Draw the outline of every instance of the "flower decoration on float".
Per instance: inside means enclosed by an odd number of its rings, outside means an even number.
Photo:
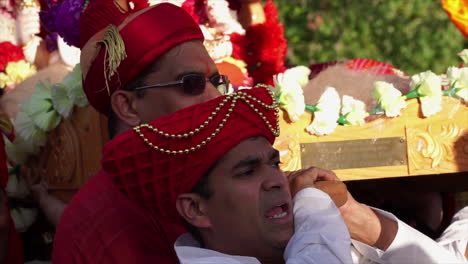
[[[412,76],[410,85],[412,90],[405,96],[408,99],[415,98],[419,98],[421,105],[422,112],[424,117],[428,117],[433,115],[439,112],[442,108],[442,81],[441,77],[437,75],[430,71],[426,71]]]
[[[335,88],[331,87],[327,87],[316,105],[307,105],[307,109],[312,112],[314,116],[312,123],[305,130],[311,134],[319,136],[327,135],[332,133],[338,125],[337,120],[339,119],[340,109],[340,97],[338,93]]]
[[[9,158],[16,164],[23,164],[31,154],[37,154],[47,141],[47,133],[58,126],[63,118],[69,118],[75,105],[82,107],[88,104],[84,91],[82,87],[80,66],[78,63],[73,71],[66,75],[61,83],[56,84],[52,84],[48,82],[40,82],[36,84],[33,94],[20,105],[20,110],[15,120],[16,138],[13,144],[6,141],[6,151]]]
[[[32,65],[26,61],[24,56],[23,49],[15,45],[10,42],[4,42],[0,44],[0,88],[8,91],[12,90],[15,86],[36,73],[36,67]]]
[[[386,82],[380,81],[374,82],[374,90],[372,91],[372,95],[377,102],[378,106],[370,111],[370,115],[386,113],[384,114],[388,117],[395,117],[401,115],[401,109],[405,108],[407,105],[405,101],[406,97],[402,95],[402,94],[399,90],[395,88],[393,84]]]
[[[308,80],[308,69],[304,67],[296,67],[274,76],[274,87],[270,86],[280,106],[288,115],[292,122],[298,121],[304,111],[313,112],[313,122],[305,129],[311,134],[322,136],[332,133],[338,125],[364,125],[368,116],[373,115],[384,115],[388,117],[400,116],[402,109],[406,108],[408,99],[419,98],[422,112],[424,117],[429,117],[441,111],[442,96],[450,96],[468,102],[468,67],[459,68],[455,67],[448,68],[446,77],[439,76],[430,71],[423,72],[412,76],[410,85],[412,89],[408,94],[404,95],[391,83],[380,81],[375,82],[372,94],[377,103],[376,107],[367,113],[365,103],[345,94],[340,102],[340,97],[333,87],[327,87],[317,104],[305,104],[302,90]]]
[[[341,125],[365,125],[365,118],[370,115],[366,110],[366,106],[364,102],[353,98],[352,96],[344,95],[342,99],[342,105],[341,114],[337,122]]]
[[[277,74],[273,78],[274,82],[274,86],[270,88],[274,93],[275,97],[281,108],[282,108],[288,113],[289,119],[293,122],[297,122],[302,114],[305,112],[305,101],[303,93],[303,87],[307,84],[310,71],[307,67],[302,66],[298,66],[287,70],[285,72]]]
[[[465,49],[459,53],[458,54],[462,60],[463,60],[464,64],[468,66],[468,49]]]
[[[468,102],[468,67],[459,68],[455,67],[449,67],[446,74],[446,78],[445,83],[448,84],[448,89],[443,91],[444,95],[462,99],[463,101]]]

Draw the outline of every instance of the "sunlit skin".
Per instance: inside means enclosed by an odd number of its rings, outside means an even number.
[[[227,254],[257,257],[262,263],[283,263],[282,253],[292,235],[294,230],[292,208],[292,202],[287,179],[279,167],[279,154],[264,137],[255,137],[243,141],[224,155],[212,171],[209,177],[210,186],[214,192],[212,198],[202,201],[201,207],[209,220],[206,227],[200,228],[206,247]]]
[[[185,42],[175,47],[160,58],[159,67],[157,71],[150,74],[144,82],[148,85],[180,80],[182,76],[188,73],[202,73],[207,79],[218,72],[215,64],[204,47],[200,40]],[[221,95],[219,91],[208,81],[204,91],[201,95],[190,95],[184,94],[182,88],[177,86],[160,88],[151,88],[145,90],[145,96],[142,98],[137,98],[134,102],[142,123],[148,123],[160,117],[171,114],[181,109],[200,103],[208,101]]]

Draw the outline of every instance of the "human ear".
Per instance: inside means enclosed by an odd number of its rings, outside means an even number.
[[[137,110],[136,110],[134,101],[136,100],[136,94],[130,91],[121,90],[117,90],[112,94],[111,99],[111,105],[112,109],[116,116],[126,124],[131,127],[137,126],[141,123],[141,119],[138,114]]]
[[[197,194],[193,193],[185,193],[179,195],[176,200],[176,207],[179,214],[181,216],[190,224],[198,228],[206,228],[211,227],[211,223],[209,217],[206,213],[205,206],[205,200]]]

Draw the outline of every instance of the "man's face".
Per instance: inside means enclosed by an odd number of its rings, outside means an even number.
[[[207,240],[207,247],[229,254],[253,256],[261,260],[270,257],[282,256],[283,251],[294,231],[291,196],[287,179],[279,168],[279,154],[264,137],[255,137],[243,141],[228,152],[219,161],[209,176],[210,187],[213,191],[213,196],[206,200],[206,212],[211,224],[211,246]]]
[[[208,78],[218,72],[215,64],[208,54],[201,41],[189,41],[178,45],[173,48],[160,58],[159,67],[155,72],[150,74],[145,80],[146,85],[159,84],[174,81],[181,80],[181,77],[189,73],[199,73]],[[148,123],[160,117],[171,114],[181,109],[200,103],[208,101],[221,95],[219,91],[208,81],[202,94],[194,95],[184,94],[182,87],[178,86],[174,86],[159,88],[154,88],[146,89],[143,97],[136,100],[136,106],[142,123]]]

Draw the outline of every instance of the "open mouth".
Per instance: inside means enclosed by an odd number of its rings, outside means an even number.
[[[272,219],[277,219],[285,217],[289,214],[289,204],[287,203],[282,203],[281,205],[275,206],[267,211],[265,215],[267,218]]]

